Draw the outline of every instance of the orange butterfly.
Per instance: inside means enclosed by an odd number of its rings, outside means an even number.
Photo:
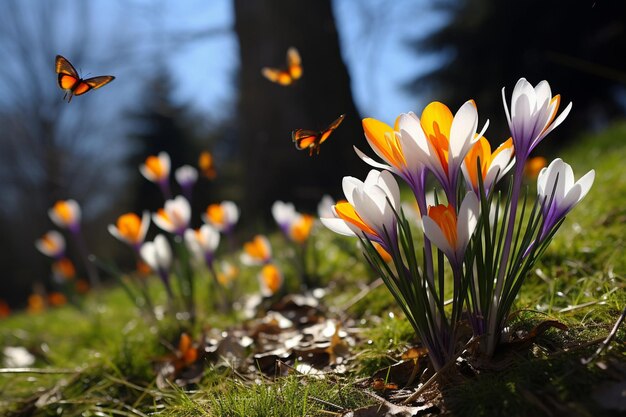
[[[62,56],[58,55],[57,54],[55,62],[55,69],[58,76],[58,86],[65,91],[64,99],[68,97],[68,104],[74,95],[78,96],[84,94],[93,89],[97,89],[114,80],[115,76],[99,76],[86,79],[80,78],[76,70],[68,60]]]
[[[301,78],[303,70],[302,68],[300,55],[295,47],[290,47],[287,52],[287,69],[281,69],[266,67],[262,69],[263,76],[269,80],[284,86],[292,85],[297,79]]]
[[[321,131],[317,131],[302,129],[297,129],[292,132],[292,139],[295,145],[298,150],[309,149],[309,156],[313,155],[314,150],[319,155],[320,146],[341,123],[345,117],[345,114],[342,114],[325,129]]]

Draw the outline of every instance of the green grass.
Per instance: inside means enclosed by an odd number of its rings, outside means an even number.
[[[157,390],[152,362],[169,352],[163,342],[174,343],[181,329],[177,324],[166,320],[157,327],[146,322],[121,289],[113,288],[91,296],[80,310],[70,306],[51,310],[43,314],[18,314],[0,322],[0,346],[25,346],[37,359],[33,366],[53,373],[0,374],[0,416],[63,416],[138,416],[154,413],[159,416],[327,416],[374,402],[353,382],[397,361],[406,347],[417,343],[410,326],[402,317],[385,287],[378,287],[354,304],[353,297],[376,278],[365,265],[354,240],[319,229],[308,260],[322,283],[330,289],[324,301],[335,313],[353,317],[363,329],[348,376],[319,379],[294,374],[273,380],[260,375],[241,375],[227,366],[209,367],[201,381],[186,390],[176,388]],[[577,178],[594,167],[597,179],[590,193],[569,216],[534,273],[528,277],[515,305],[516,316],[511,323],[512,330],[528,330],[543,320],[555,319],[569,326],[569,331],[550,330],[538,338],[533,348],[502,355],[494,370],[482,370],[478,376],[453,375],[443,391],[444,408],[457,416],[506,415],[611,415],[611,411],[599,408],[593,389],[620,377],[615,364],[626,360],[625,333],[621,328],[610,352],[599,361],[607,366],[582,365],[579,359],[590,356],[598,345],[597,341],[606,336],[626,302],[626,259],[624,255],[626,232],[626,123],[620,123],[599,134],[587,135],[559,156],[572,165]],[[197,335],[207,328],[224,329],[241,321],[241,314],[214,314],[210,305],[200,302],[201,319],[190,330]],[[297,268],[289,260],[289,249],[280,235],[271,236],[277,263],[283,268],[290,291],[298,290]],[[237,284],[241,294],[257,291],[256,268],[243,268]],[[198,299],[206,299],[206,286],[202,286]],[[150,289],[162,296],[156,280]]]

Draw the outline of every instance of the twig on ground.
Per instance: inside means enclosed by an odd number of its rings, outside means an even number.
[[[616,322],[608,336],[604,340],[592,356],[586,359],[582,359],[581,361],[585,366],[597,358],[608,346],[617,333],[619,327],[626,317],[626,307],[624,307],[620,316]]]

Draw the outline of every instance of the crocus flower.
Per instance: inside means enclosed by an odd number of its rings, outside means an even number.
[[[136,250],[138,251],[144,241],[150,222],[150,215],[148,211],[144,211],[141,218],[136,213],[127,213],[120,216],[118,218],[115,225],[111,224],[108,225],[108,229],[109,233],[119,240],[128,244]]]
[[[282,286],[284,279],[282,273],[278,267],[273,264],[265,264],[258,276],[260,286],[260,290],[261,294],[265,297],[269,297],[275,294]]]
[[[66,244],[63,235],[57,231],[52,231],[48,232],[35,242],[36,248],[43,254],[52,258],[59,259],[63,257],[65,252],[65,248]]]
[[[394,128],[382,122],[372,118],[363,119],[362,123],[366,139],[372,149],[385,163],[380,163],[367,156],[357,148],[354,148],[357,154],[363,161],[376,168],[387,170],[396,174],[409,184],[416,195],[423,192],[425,176],[425,166],[418,154],[422,151],[419,149],[427,147],[426,138],[417,118],[413,113],[399,115]],[[403,131],[410,134],[402,134]]]
[[[218,231],[209,225],[206,224],[195,230],[187,229],[184,236],[187,246],[197,259],[203,260],[209,267],[212,266],[215,250],[216,252],[220,239],[220,235]]]
[[[568,214],[587,194],[593,184],[595,177],[595,171],[591,170],[575,182],[573,171],[570,165],[558,158],[551,162],[547,168],[543,168],[539,174],[537,182],[537,191],[541,202],[543,202],[542,213],[543,211],[544,222],[540,236],[540,240],[546,236],[555,224]]]
[[[140,249],[140,254],[143,260],[149,265],[152,270],[156,272],[163,283],[167,292],[170,302],[173,300],[173,293],[169,281],[169,273],[172,261],[172,253],[171,248],[165,236],[160,234],[155,237],[154,242],[145,242]]]
[[[275,201],[272,206],[271,211],[274,219],[284,235],[288,236],[290,227],[299,214],[292,203],[286,203],[282,201]]]
[[[178,196],[172,200],[167,200],[164,205],[164,208],[158,210],[152,217],[155,224],[164,231],[176,234],[182,236],[187,228],[188,227],[191,215],[191,209],[188,201],[182,196]]]
[[[165,152],[161,152],[156,156],[152,155],[147,157],[144,163],[140,165],[139,170],[144,177],[150,181],[159,185],[166,199],[169,199],[170,195],[169,182],[169,178],[171,163],[169,155]]]
[[[261,265],[269,263],[272,258],[272,251],[271,246],[267,238],[262,235],[256,235],[253,240],[245,243],[244,246],[244,251],[241,256],[241,262],[247,265]]]
[[[59,307],[64,305],[67,303],[67,299],[65,295],[60,292],[56,291],[49,294],[48,295],[48,304],[51,306],[55,307]]]
[[[202,217],[205,223],[209,224],[221,232],[228,234],[232,232],[239,219],[239,210],[235,203],[231,201],[224,201],[219,204],[212,204],[208,206],[205,213]]]
[[[556,117],[560,103],[560,95],[552,96],[551,90],[547,81],[541,81],[535,88],[524,78],[520,78],[515,86],[512,94],[510,111],[506,101],[505,88],[502,89],[502,98],[509,127],[511,132],[517,158],[520,164],[524,164],[530,153],[541,141],[544,137],[564,121],[571,109],[572,102]]]
[[[66,258],[61,258],[52,265],[53,278],[56,282],[61,283],[70,280],[74,279],[76,275],[76,271],[75,267],[73,263],[70,259]]]
[[[220,270],[217,274],[217,279],[220,285],[227,287],[235,280],[239,273],[239,269],[230,263],[226,261],[222,261],[220,265]]]
[[[172,255],[171,248],[165,236],[159,233],[152,242],[146,242],[141,246],[140,253],[142,258],[153,271],[169,272],[172,261]]]
[[[59,227],[68,230],[73,233],[78,233],[80,229],[81,213],[80,207],[75,200],[69,199],[71,200],[63,200],[57,201],[53,207],[48,212],[49,216],[53,223]]]
[[[471,147],[478,141],[488,126],[488,121],[480,134],[476,134],[478,123],[478,115],[476,105],[472,99],[462,105],[454,116],[447,106],[439,102],[432,102],[423,110],[420,120],[420,124],[427,138],[427,146],[421,148],[422,152],[418,153],[426,166],[442,185],[450,203],[454,205],[456,198],[456,187],[459,171],[464,160]],[[404,131],[412,136],[420,132],[414,128],[410,131]],[[424,142],[418,139],[418,145]]]
[[[321,218],[322,223],[327,227],[337,233],[350,236],[363,236],[370,240],[380,243],[386,250],[390,250],[390,246],[396,244],[397,228],[397,220],[393,210],[399,208],[399,188],[392,174],[387,171],[381,171],[371,170],[364,182],[352,177],[343,177],[343,190],[347,200],[339,202],[333,207],[334,218]]]
[[[36,314],[42,312],[46,307],[46,303],[44,297],[39,294],[33,293],[28,298],[28,304],[27,309],[28,313],[32,314]]]
[[[472,147],[466,156],[462,168],[462,170],[467,183],[476,194],[479,195],[479,185],[477,165],[480,160],[480,169],[485,192],[488,194],[494,184],[496,183],[510,170],[514,163],[513,150],[513,143],[511,137],[503,143],[492,153],[490,144],[486,138],[481,137]]]
[[[201,174],[210,180],[216,179],[217,174],[214,165],[213,157],[211,153],[207,151],[203,151],[199,157],[198,164]]]
[[[299,214],[292,222],[289,228],[288,233],[288,237],[294,242],[301,245],[305,243],[308,239],[310,235],[314,222],[313,216],[306,214]]]
[[[478,222],[479,202],[475,193],[471,192],[466,194],[459,210],[458,217],[452,204],[444,205],[430,206],[428,209],[428,214],[422,217],[422,223],[425,236],[448,257],[452,265],[457,266],[461,265],[465,251],[471,236]]]
[[[333,217],[333,210],[332,208],[335,204],[335,200],[329,195],[325,194],[320,201],[317,206],[317,213],[319,218],[326,218]]]
[[[185,165],[178,168],[175,172],[175,176],[176,180],[181,187],[184,195],[189,199],[191,198],[193,187],[197,181],[198,175],[198,171],[193,167],[189,165]]]

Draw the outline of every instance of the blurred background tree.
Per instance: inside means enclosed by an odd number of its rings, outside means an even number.
[[[271,204],[276,200],[294,201],[301,206],[311,210],[325,192],[339,195],[342,175],[358,175],[365,171],[363,164],[356,156],[352,148],[355,139],[362,137],[360,118],[352,97],[350,78],[341,56],[339,40],[330,0],[296,2],[288,0],[266,0],[256,1],[234,0],[235,25],[240,47],[240,66],[238,116],[237,126],[244,172],[244,189],[243,212],[268,217]],[[319,156],[308,157],[308,151],[296,152],[291,139],[291,131],[298,128],[321,130],[342,114],[346,114],[345,120],[322,147]],[[291,46],[297,47],[303,59],[303,76],[293,86],[285,87],[270,82],[262,77],[260,69],[265,66],[284,67],[286,51]]]
[[[413,80],[409,86],[417,95],[425,95],[446,103],[456,109],[468,98],[476,99],[482,121],[489,117],[491,124],[485,136],[499,144],[509,135],[499,90],[506,85],[509,98],[517,79],[524,77],[534,84],[548,79],[554,93],[560,93],[563,107],[572,100],[574,106],[572,114],[558,131],[558,137],[543,142],[549,146],[562,146],[575,138],[580,131],[602,127],[618,115],[623,115],[626,107],[626,61],[623,56],[626,49],[626,2],[599,0],[571,1],[564,0],[548,1],[534,0],[507,2],[487,0],[438,0],[431,6],[447,15],[447,22],[434,31],[413,42],[416,54],[433,53],[442,57],[443,63]]]

